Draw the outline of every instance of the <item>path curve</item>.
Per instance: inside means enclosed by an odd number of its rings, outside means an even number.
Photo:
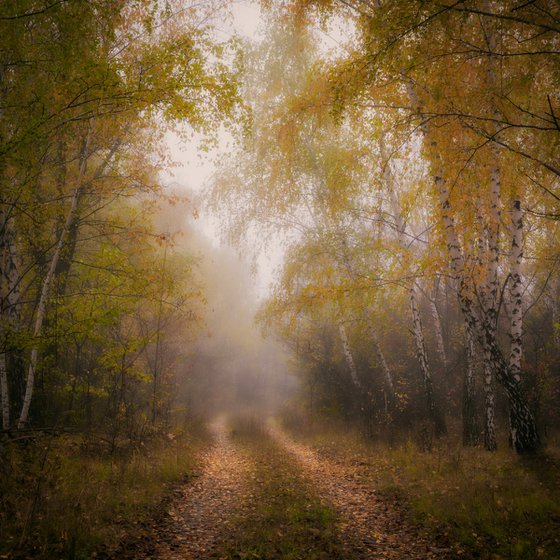
[[[224,418],[220,418],[209,426],[216,443],[206,452],[201,469],[201,476],[178,491],[178,495],[173,501],[168,512],[171,523],[169,529],[173,537],[158,544],[153,558],[159,560],[190,560],[207,558],[219,544],[219,537],[227,528],[231,520],[243,503],[248,489],[247,483],[252,469],[250,461],[236,449],[229,437],[229,432]]]
[[[432,559],[445,560],[458,559],[457,551],[439,547],[421,537],[405,522],[402,508],[396,507],[387,500],[378,496],[374,488],[359,479],[359,473],[354,466],[332,461],[320,456],[309,447],[294,440],[275,423],[270,423],[270,435],[294,457],[301,469],[302,474],[310,481],[319,494],[331,504],[341,517],[340,534],[342,541],[348,544],[352,552],[357,557],[371,559],[402,560],[407,559],[422,560]]]

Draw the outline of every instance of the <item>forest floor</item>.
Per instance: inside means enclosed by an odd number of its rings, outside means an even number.
[[[277,425],[228,427],[223,419],[212,424],[213,444],[204,455],[199,475],[175,490],[173,498],[165,505],[165,511],[135,540],[133,534],[116,552],[115,558],[172,560],[209,559],[215,560],[332,559],[453,559],[465,557],[460,547],[449,542],[446,537],[427,537],[408,521],[405,505],[395,498],[379,494],[364,473],[363,466],[355,461],[334,460],[319,455],[309,446],[295,440]]]

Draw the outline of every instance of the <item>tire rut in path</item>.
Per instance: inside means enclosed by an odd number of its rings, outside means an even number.
[[[210,426],[216,442],[203,459],[202,472],[201,476],[178,491],[178,495],[171,505],[169,511],[170,524],[167,530],[168,536],[157,545],[153,560],[190,560],[208,558],[219,543],[220,536],[227,528],[231,519],[243,505],[248,487],[247,482],[252,469],[252,464],[230,441],[224,419],[219,419]]]
[[[325,459],[310,448],[293,440],[288,434],[275,425],[270,425],[270,435],[293,456],[299,465],[303,476],[309,480],[320,495],[330,502],[341,518],[340,529],[340,537],[355,558],[398,560],[412,560],[429,559],[448,560],[460,558],[460,551],[436,546],[433,542],[427,540],[406,523],[402,509],[379,496],[373,487],[359,480],[355,467]]]

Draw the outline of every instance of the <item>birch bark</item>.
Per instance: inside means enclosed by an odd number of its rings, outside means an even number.
[[[552,319],[553,337],[554,346],[557,351],[560,351],[560,278],[557,270],[553,272],[554,276],[551,282],[551,294],[550,299]]]
[[[475,388],[476,355],[474,338],[468,327],[466,329],[466,339],[467,361],[464,379],[463,396],[463,445],[467,447],[477,446],[478,442],[478,427],[476,415]]]
[[[478,239],[478,251],[474,259],[479,269],[484,270],[486,264],[486,277],[480,283],[480,304],[483,312],[488,319],[494,338],[497,332],[497,314],[495,310],[497,303],[497,292],[492,290],[497,287],[498,255],[497,251],[487,250],[491,242],[488,238],[492,236],[489,232],[482,214],[482,200],[477,203],[477,217],[481,233]],[[484,448],[489,451],[497,451],[495,420],[495,410],[494,375],[492,369],[489,365],[492,359],[487,347],[482,347],[484,356],[483,371],[484,407]],[[490,256],[489,260],[490,264],[484,263],[482,256],[488,253]]]
[[[372,328],[368,328],[369,335],[374,347],[375,351],[384,374],[385,383],[389,392],[389,396],[392,401],[395,397],[395,389],[392,372],[391,372],[380,344],[375,332],[374,332]]]
[[[446,432],[446,428],[444,419],[436,402],[433,382],[429,366],[428,361],[420,314],[417,304],[417,297],[415,283],[410,287],[409,298],[410,306],[412,317],[412,325],[416,349],[416,355],[422,372],[427,409],[429,418],[433,422],[436,436],[443,436]]]
[[[0,352],[0,389],[1,397],[2,419],[2,426],[3,430],[8,430],[10,427],[10,410],[9,387],[8,382],[6,356],[7,353],[3,348]]]
[[[78,208],[78,204],[84,187],[84,178],[87,166],[88,154],[91,131],[89,125],[81,152],[77,182],[77,186],[73,194],[65,222],[61,231],[45,277],[42,284],[33,331],[34,345],[31,351],[30,361],[28,369],[25,392],[18,424],[18,429],[22,429],[28,424],[29,413],[35,382],[35,377],[39,353],[38,339],[41,334],[46,310],[47,301],[53,278],[61,256],[66,237],[69,231]]]
[[[441,218],[450,261],[451,274],[457,283],[460,307],[468,326],[485,353],[489,365],[506,392],[510,405],[512,425],[511,430],[511,439],[513,447],[520,453],[536,451],[540,443],[535,421],[517,379],[512,373],[499,347],[495,334],[495,326],[481,309],[476,307],[466,274],[464,261],[452,214],[448,188],[443,172],[443,165],[436,141],[432,140],[427,122],[422,118],[421,129],[429,149],[432,162],[432,173],[435,190],[438,196],[441,210]],[[408,82],[409,88],[409,96],[416,113],[421,116],[421,107],[412,84]]]
[[[484,392],[485,396],[484,415],[484,448],[488,451],[497,451],[497,445],[495,423],[495,403],[494,380],[493,371],[491,365],[491,360],[485,358],[484,365]]]
[[[379,360],[384,374],[386,387],[389,393],[389,399],[393,404],[395,397],[395,391],[392,371],[389,367],[376,334],[375,330],[371,322],[365,317],[365,313],[362,314],[362,319],[365,323],[368,334],[373,344],[375,352]],[[350,261],[348,254],[347,245],[343,241],[343,258],[344,264],[351,278],[356,279],[356,272]]]
[[[356,387],[361,388],[363,387],[359,379],[357,370],[353,356],[350,347],[348,340],[346,329],[343,323],[339,323],[339,332],[343,348],[343,351],[348,368],[353,382]]]
[[[445,346],[441,321],[441,317],[436,303],[437,299],[437,288],[435,288],[431,298],[429,298],[429,304],[432,317],[437,349],[440,360],[444,370],[447,370],[448,362]]]
[[[478,342],[484,350],[486,361],[505,391],[509,401],[511,414],[511,439],[513,447],[520,453],[536,451],[540,444],[537,428],[534,418],[529,408],[518,381],[511,371],[497,342],[494,325],[489,322],[488,318],[475,307],[464,272],[464,263],[450,210],[449,194],[445,183],[439,178],[439,195],[442,212],[442,216],[448,248],[450,255],[451,271],[459,286],[459,299],[461,310],[468,326],[475,335]]]
[[[513,203],[512,214],[512,243],[510,261],[510,283],[509,294],[510,298],[509,305],[511,320],[510,330],[511,338],[509,365],[512,372],[518,382],[520,381],[521,364],[523,349],[522,342],[523,320],[523,296],[521,272],[521,268],[523,253],[523,217],[520,200],[516,199]]]
[[[436,401],[432,375],[429,364],[424,335],[419,309],[417,284],[414,280],[409,289],[409,303],[412,319],[412,330],[416,351],[416,355],[422,374],[427,409],[429,418],[433,422],[436,436],[443,436],[446,432],[446,427],[444,417]],[[390,167],[390,162],[386,152],[383,133],[379,140],[380,155],[383,167],[383,179],[389,195],[399,244],[403,249],[408,249],[405,242],[406,226],[394,187],[394,179]]]

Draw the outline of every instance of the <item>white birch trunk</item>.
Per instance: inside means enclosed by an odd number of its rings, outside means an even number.
[[[38,358],[38,342],[37,340],[41,333],[46,310],[46,306],[51,285],[56,267],[60,258],[67,232],[77,209],[77,203],[80,196],[81,186],[75,190],[72,200],[71,206],[64,225],[59,237],[54,253],[51,259],[47,273],[43,281],[33,331],[33,337],[35,341],[31,354],[26,383],[26,388],[20,416],[18,423],[18,429],[22,429],[27,425],[29,412],[35,381],[35,376]]]
[[[427,124],[424,120],[421,124],[421,129],[432,152],[433,174],[434,185],[438,194],[445,237],[450,259],[450,267],[453,278],[457,281],[459,289],[459,304],[468,326],[489,359],[489,363],[495,372],[498,380],[504,388],[509,399],[512,423],[512,445],[519,453],[535,451],[540,445],[539,438],[534,418],[528,406],[519,384],[511,372],[508,364],[505,360],[496,339],[494,326],[488,320],[484,313],[480,314],[480,310],[476,306],[471,294],[465,273],[464,260],[451,212],[448,187],[444,178],[441,157],[437,149],[437,143],[429,139],[429,132]],[[410,98],[416,110],[420,115],[420,106],[412,84],[409,83]]]
[[[510,297],[509,306],[511,321],[510,330],[511,340],[509,364],[513,374],[518,382],[520,381],[521,365],[523,350],[522,342],[523,322],[523,310],[522,305],[523,297],[521,271],[521,267],[523,254],[523,220],[520,200],[514,200],[512,211],[512,241],[510,271],[510,286],[509,293]]]
[[[487,279],[485,288],[486,296],[486,313],[491,324],[496,325],[498,320],[499,270],[499,254],[501,211],[501,174],[497,158],[499,157],[497,151],[493,149],[493,155],[494,159],[491,171],[490,206],[490,214],[488,226],[488,237],[487,241],[488,245],[489,257]]]
[[[550,300],[552,316],[553,337],[554,345],[557,351],[560,350],[560,278],[557,271],[553,271],[555,275],[551,283],[551,295]]]
[[[477,363],[474,338],[470,330],[467,325],[466,334],[467,362],[465,372],[463,392],[463,445],[469,447],[478,445],[478,428],[476,415],[475,392],[476,367]]]
[[[445,423],[435,399],[435,393],[427,355],[423,330],[419,311],[417,286],[414,280],[409,290],[409,301],[412,317],[412,329],[416,350],[416,354],[422,374],[425,392],[426,402],[429,417],[434,423],[436,435],[442,435],[446,433]],[[406,228],[401,209],[394,187],[394,180],[390,168],[390,163],[386,153],[383,135],[381,135],[379,142],[380,154],[383,167],[383,179],[389,195],[399,244],[403,249],[407,249],[405,240]]]
[[[392,401],[395,397],[395,389],[393,377],[391,370],[388,365],[378,339],[378,338],[371,328],[369,331],[370,337],[373,343],[375,351],[384,374],[385,382],[387,388]]]
[[[436,435],[440,436],[446,433],[445,423],[435,399],[435,394],[431,372],[428,363],[427,355],[420,314],[417,304],[417,297],[414,283],[410,289],[409,300],[412,318],[412,324],[413,332],[416,348],[416,355],[421,368],[429,418],[433,421]]]
[[[480,270],[484,269],[485,264],[482,259],[482,255],[489,253],[488,263],[486,265],[486,277],[480,284],[480,305],[492,337],[496,338],[497,328],[497,314],[496,310],[497,292],[498,252],[490,250],[492,234],[488,231],[492,226],[486,226],[481,210],[481,202],[477,203],[478,221],[481,231],[478,241],[478,252],[475,258],[475,262]],[[484,403],[484,448],[489,451],[495,451],[497,447],[495,432],[495,411],[494,376],[491,368],[492,356],[487,346],[482,346],[484,359],[483,364],[483,385],[485,398]]]
[[[87,154],[91,131],[88,127],[88,130],[80,158],[80,163],[78,177],[78,185],[74,192],[64,225],[61,231],[45,277],[42,284],[33,331],[34,344],[31,353],[26,383],[26,388],[21,411],[18,423],[18,430],[24,429],[28,422],[29,413],[35,382],[35,377],[38,359],[39,348],[37,339],[41,335],[48,297],[52,282],[64,245],[65,240],[73,220],[78,208],[78,204],[83,187],[83,178],[85,174],[87,163]]]
[[[484,419],[484,446],[487,451],[496,451],[497,447],[495,427],[495,405],[494,376],[490,360],[486,359],[484,363],[484,392],[485,396]]]
[[[355,363],[349,344],[346,330],[344,325],[341,322],[339,325],[339,331],[343,349],[344,356],[353,382],[356,387],[361,388],[361,383],[359,379],[357,369]]]
[[[439,356],[442,364],[445,370],[447,369],[448,363],[444,340],[443,335],[443,331],[441,323],[441,317],[437,307],[434,294],[434,299],[430,298],[429,300],[429,304],[432,317],[435,334],[437,350]]]

